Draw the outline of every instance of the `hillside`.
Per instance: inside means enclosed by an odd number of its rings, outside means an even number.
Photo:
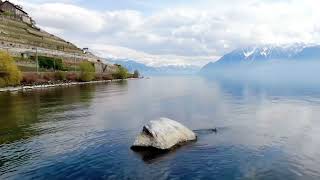
[[[39,47],[47,49],[56,50],[72,53],[82,53],[81,49],[80,49],[71,43],[64,40],[58,37],[41,30],[37,28],[20,21],[18,21],[10,17],[0,16],[0,39],[1,45],[6,45],[15,46],[19,47],[19,45],[32,46]]]
[[[62,62],[63,70],[73,70],[79,69],[79,64],[84,61],[89,61],[94,64],[96,72],[103,73],[107,73],[114,72],[118,67],[109,64],[105,64],[100,61],[102,58],[96,56],[86,48],[85,51],[73,44],[65,40],[38,28],[35,21],[19,6],[8,1],[0,2],[0,49],[8,52],[16,61],[16,63],[21,71],[28,72],[39,71],[38,66],[41,66],[37,60],[39,56],[43,59],[55,59]],[[40,69],[40,71],[48,71],[49,69]]]

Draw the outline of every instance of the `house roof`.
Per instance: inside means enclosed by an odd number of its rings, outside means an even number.
[[[1,3],[0,2],[0,7],[5,4],[8,3],[11,5],[25,14],[29,14],[23,10],[22,7],[19,6],[14,4],[9,1],[5,1]]]

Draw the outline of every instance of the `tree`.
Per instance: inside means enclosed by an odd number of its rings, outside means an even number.
[[[63,64],[62,59],[54,58],[52,57],[40,56],[38,57],[39,65],[41,68],[52,69],[59,70],[63,70]]]
[[[0,52],[0,87],[10,86],[19,85],[22,78],[22,75],[20,71],[15,63],[13,59],[8,53],[1,51]]]
[[[116,65],[118,68],[117,72],[113,74],[113,77],[116,79],[124,79],[128,78],[128,70],[120,65]]]
[[[85,82],[90,81],[92,81],[95,77],[95,69],[92,63],[91,63],[87,61],[84,61],[80,63],[80,72],[81,70],[80,80]]]
[[[140,74],[138,70],[135,70],[133,76],[133,78],[139,78],[140,76]]]

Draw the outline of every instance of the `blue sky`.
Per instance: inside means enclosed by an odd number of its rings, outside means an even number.
[[[211,61],[215,61],[226,52],[250,45],[268,44],[309,43],[320,43],[320,13],[318,9],[320,2],[316,0],[200,0],[92,0],[11,0],[23,6],[36,21],[39,26],[47,31],[62,37],[82,47],[88,47],[100,55],[105,57],[128,58],[154,66],[171,65],[192,65],[201,66]]]

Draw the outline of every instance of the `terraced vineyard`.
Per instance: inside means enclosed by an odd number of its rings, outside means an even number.
[[[73,44],[53,35],[39,29],[35,27],[32,27],[22,22],[11,19],[7,17],[0,16],[0,43],[4,44],[5,43],[22,44],[22,45],[39,47],[49,49],[62,51],[70,53],[82,53],[81,49],[78,48]]]
[[[96,56],[89,52],[85,53],[79,48],[73,44],[33,26],[27,24],[21,21],[13,19],[9,17],[3,16],[0,15],[0,50],[6,51],[12,56],[13,56],[20,70],[24,72],[32,72],[37,71],[36,59],[35,56],[41,56],[61,59],[65,70],[69,71],[73,71],[78,68],[79,64],[84,61],[89,61],[95,65],[96,71],[101,73],[110,72],[114,72],[118,69],[116,66],[109,64],[105,64],[101,62],[101,58]],[[43,69],[45,71],[48,71],[48,69]],[[41,71],[41,69],[37,69]]]

